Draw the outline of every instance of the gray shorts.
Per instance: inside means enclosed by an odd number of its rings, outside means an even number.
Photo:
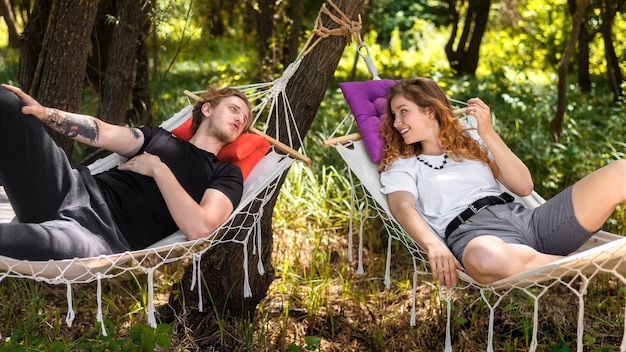
[[[510,243],[527,245],[542,253],[557,255],[567,255],[576,250],[593,235],[580,225],[574,214],[572,196],[572,187],[568,188],[537,208],[525,208],[521,203],[512,203],[493,205],[486,208],[471,217],[448,236],[446,240],[449,247],[458,260],[462,262],[462,255],[465,248],[472,239],[484,235],[490,235],[498,237],[506,243]]]

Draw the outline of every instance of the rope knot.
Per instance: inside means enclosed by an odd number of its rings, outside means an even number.
[[[302,51],[301,56],[305,56],[323,39],[333,36],[342,36],[346,38],[346,45],[350,45],[351,41],[352,35],[359,32],[362,28],[360,15],[356,21],[352,20],[335,5],[331,0],[327,0],[327,3],[323,4],[316,20],[316,25]],[[322,14],[327,16],[339,26],[336,28],[330,29],[324,26],[321,20]],[[337,14],[332,14],[328,8],[327,4],[330,5]],[[314,37],[318,37],[314,42],[312,41]]]

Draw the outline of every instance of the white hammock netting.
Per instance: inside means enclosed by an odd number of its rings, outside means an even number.
[[[62,260],[36,261],[18,260],[0,255],[0,281],[7,277],[23,278],[54,284],[65,284],[67,288],[68,310],[66,321],[71,327],[74,316],[72,300],[72,284],[97,282],[98,313],[97,320],[101,323],[103,335],[106,335],[101,309],[101,280],[113,278],[130,271],[147,273],[148,323],[156,328],[153,279],[154,271],[166,264],[184,259],[192,259],[194,273],[191,285],[199,291],[199,310],[203,309],[199,265],[202,255],[215,246],[228,241],[241,244],[244,255],[242,266],[244,271],[244,298],[252,295],[248,280],[248,246],[252,246],[252,253],[258,255],[261,249],[260,219],[268,202],[279,189],[280,179],[296,159],[308,162],[308,158],[292,149],[291,145],[303,145],[295,120],[285,93],[286,84],[297,68],[299,62],[294,62],[280,78],[272,82],[236,87],[248,96],[253,106],[253,125],[275,125],[277,139],[279,130],[288,131],[288,136],[282,138],[289,141],[290,145],[283,144],[275,139],[254,130],[268,139],[272,145],[269,152],[255,165],[245,181],[241,202],[223,225],[206,238],[190,241],[179,231],[143,250],[131,251],[113,255]],[[113,154],[88,165],[93,174],[112,168],[125,160],[120,156]],[[160,126],[171,131],[191,117],[192,107],[190,103]],[[3,188],[0,186],[0,221],[7,222],[12,221],[14,214]],[[260,274],[264,275],[264,268],[259,255],[257,268]]]
[[[244,256],[244,297],[251,296],[247,267],[248,246],[253,246],[252,254],[259,255],[261,247],[260,219],[267,203],[278,190],[281,177],[296,159],[309,164],[310,159],[293,148],[303,144],[290,103],[285,91],[287,84],[309,52],[324,39],[333,36],[345,37],[348,43],[350,37],[361,29],[360,20],[354,21],[344,14],[331,0],[327,0],[321,7],[315,26],[295,61],[286,68],[281,77],[271,82],[232,87],[242,90],[253,104],[253,125],[265,131],[267,126],[275,126],[275,131],[267,131],[273,138],[253,127],[250,132],[263,135],[272,145],[269,153],[257,163],[244,183],[243,199],[227,221],[217,230],[206,238],[187,242],[184,236],[178,232],[144,250],[121,253],[116,255],[72,259],[68,260],[32,261],[18,260],[0,256],[0,281],[7,277],[26,278],[53,284],[65,284],[67,288],[68,311],[66,322],[71,326],[74,316],[72,301],[72,284],[97,281],[98,314],[96,319],[101,323],[103,335],[106,335],[101,308],[101,280],[118,276],[130,271],[139,271],[147,274],[148,285],[148,323],[155,328],[156,324],[153,296],[153,275],[155,270],[168,263],[184,259],[193,259],[194,278],[191,285],[201,291],[199,263],[202,255],[211,248],[225,242],[241,243]],[[88,166],[93,173],[101,172],[124,162],[118,155],[111,155]],[[182,124],[191,114],[192,108],[191,104],[160,125],[165,129],[172,130]],[[3,189],[0,188],[0,221],[11,221],[13,214]],[[327,28],[321,18],[326,18],[335,24],[335,28]],[[259,258],[257,267],[260,274],[264,274],[263,264]],[[199,309],[202,310],[202,296],[199,291]],[[185,92],[188,97],[194,98],[196,93]]]
[[[626,238],[600,230],[576,252],[562,259],[541,267],[500,280],[489,285],[478,284],[466,274],[457,270],[457,274],[460,280],[458,286],[451,290],[440,288],[440,296],[447,302],[447,314],[445,350],[452,351],[450,324],[452,302],[455,290],[462,290],[471,287],[476,288],[489,309],[489,322],[487,351],[493,351],[494,325],[495,315],[499,304],[504,296],[515,290],[523,292],[533,300],[533,320],[532,337],[529,350],[536,351],[539,319],[539,306],[542,296],[552,288],[565,285],[578,298],[577,343],[577,351],[583,351],[584,344],[583,337],[584,333],[585,297],[590,280],[598,276],[608,274],[626,286]],[[381,219],[388,237],[387,266],[385,277],[385,284],[388,289],[391,285],[390,266],[392,246],[392,241],[400,241],[413,257],[413,296],[410,326],[416,325],[417,283],[420,275],[430,275],[428,257],[426,253],[401,227],[392,216],[385,196],[380,192],[381,186],[376,165],[368,155],[363,141],[353,134],[356,138],[344,139],[340,137],[329,139],[325,144],[335,148],[347,165],[352,187],[352,217],[351,222],[359,226],[358,273],[363,273],[362,256],[363,245],[362,240],[363,225],[368,219],[377,218]],[[535,207],[546,201],[534,191],[530,196],[515,199],[529,207]],[[340,125],[349,131],[355,127],[349,114]],[[624,326],[620,351],[626,351],[626,326]],[[349,255],[352,256],[352,229],[351,227],[348,249]],[[626,306],[623,318],[626,322]]]

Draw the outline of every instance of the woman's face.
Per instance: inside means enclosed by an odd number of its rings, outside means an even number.
[[[433,128],[438,125],[434,117],[434,113],[429,109],[422,108],[413,102],[400,95],[392,98],[390,105],[394,118],[393,126],[402,136],[406,144],[411,144],[429,139],[438,136],[438,131]]]

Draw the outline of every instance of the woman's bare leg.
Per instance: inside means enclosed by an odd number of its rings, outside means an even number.
[[[471,240],[463,252],[463,264],[468,274],[473,277],[476,281],[484,284],[550,263],[563,257],[541,253],[528,246],[506,243],[494,236],[481,236]],[[626,160],[618,160],[594,172],[577,182],[572,189],[572,199],[575,216],[581,226],[591,233],[600,229],[618,205],[626,200]]]
[[[466,247],[463,253],[463,264],[468,274],[476,281],[483,284],[488,284],[503,278],[523,272],[549,263],[562,258],[562,256],[552,255],[541,253],[526,245],[506,243],[496,236],[480,236],[471,240]]]
[[[626,200],[626,160],[619,160],[613,162],[606,166],[597,170],[579,181],[572,187],[572,197],[575,215],[579,223],[590,232],[594,232],[600,229],[613,212],[618,205]]]

